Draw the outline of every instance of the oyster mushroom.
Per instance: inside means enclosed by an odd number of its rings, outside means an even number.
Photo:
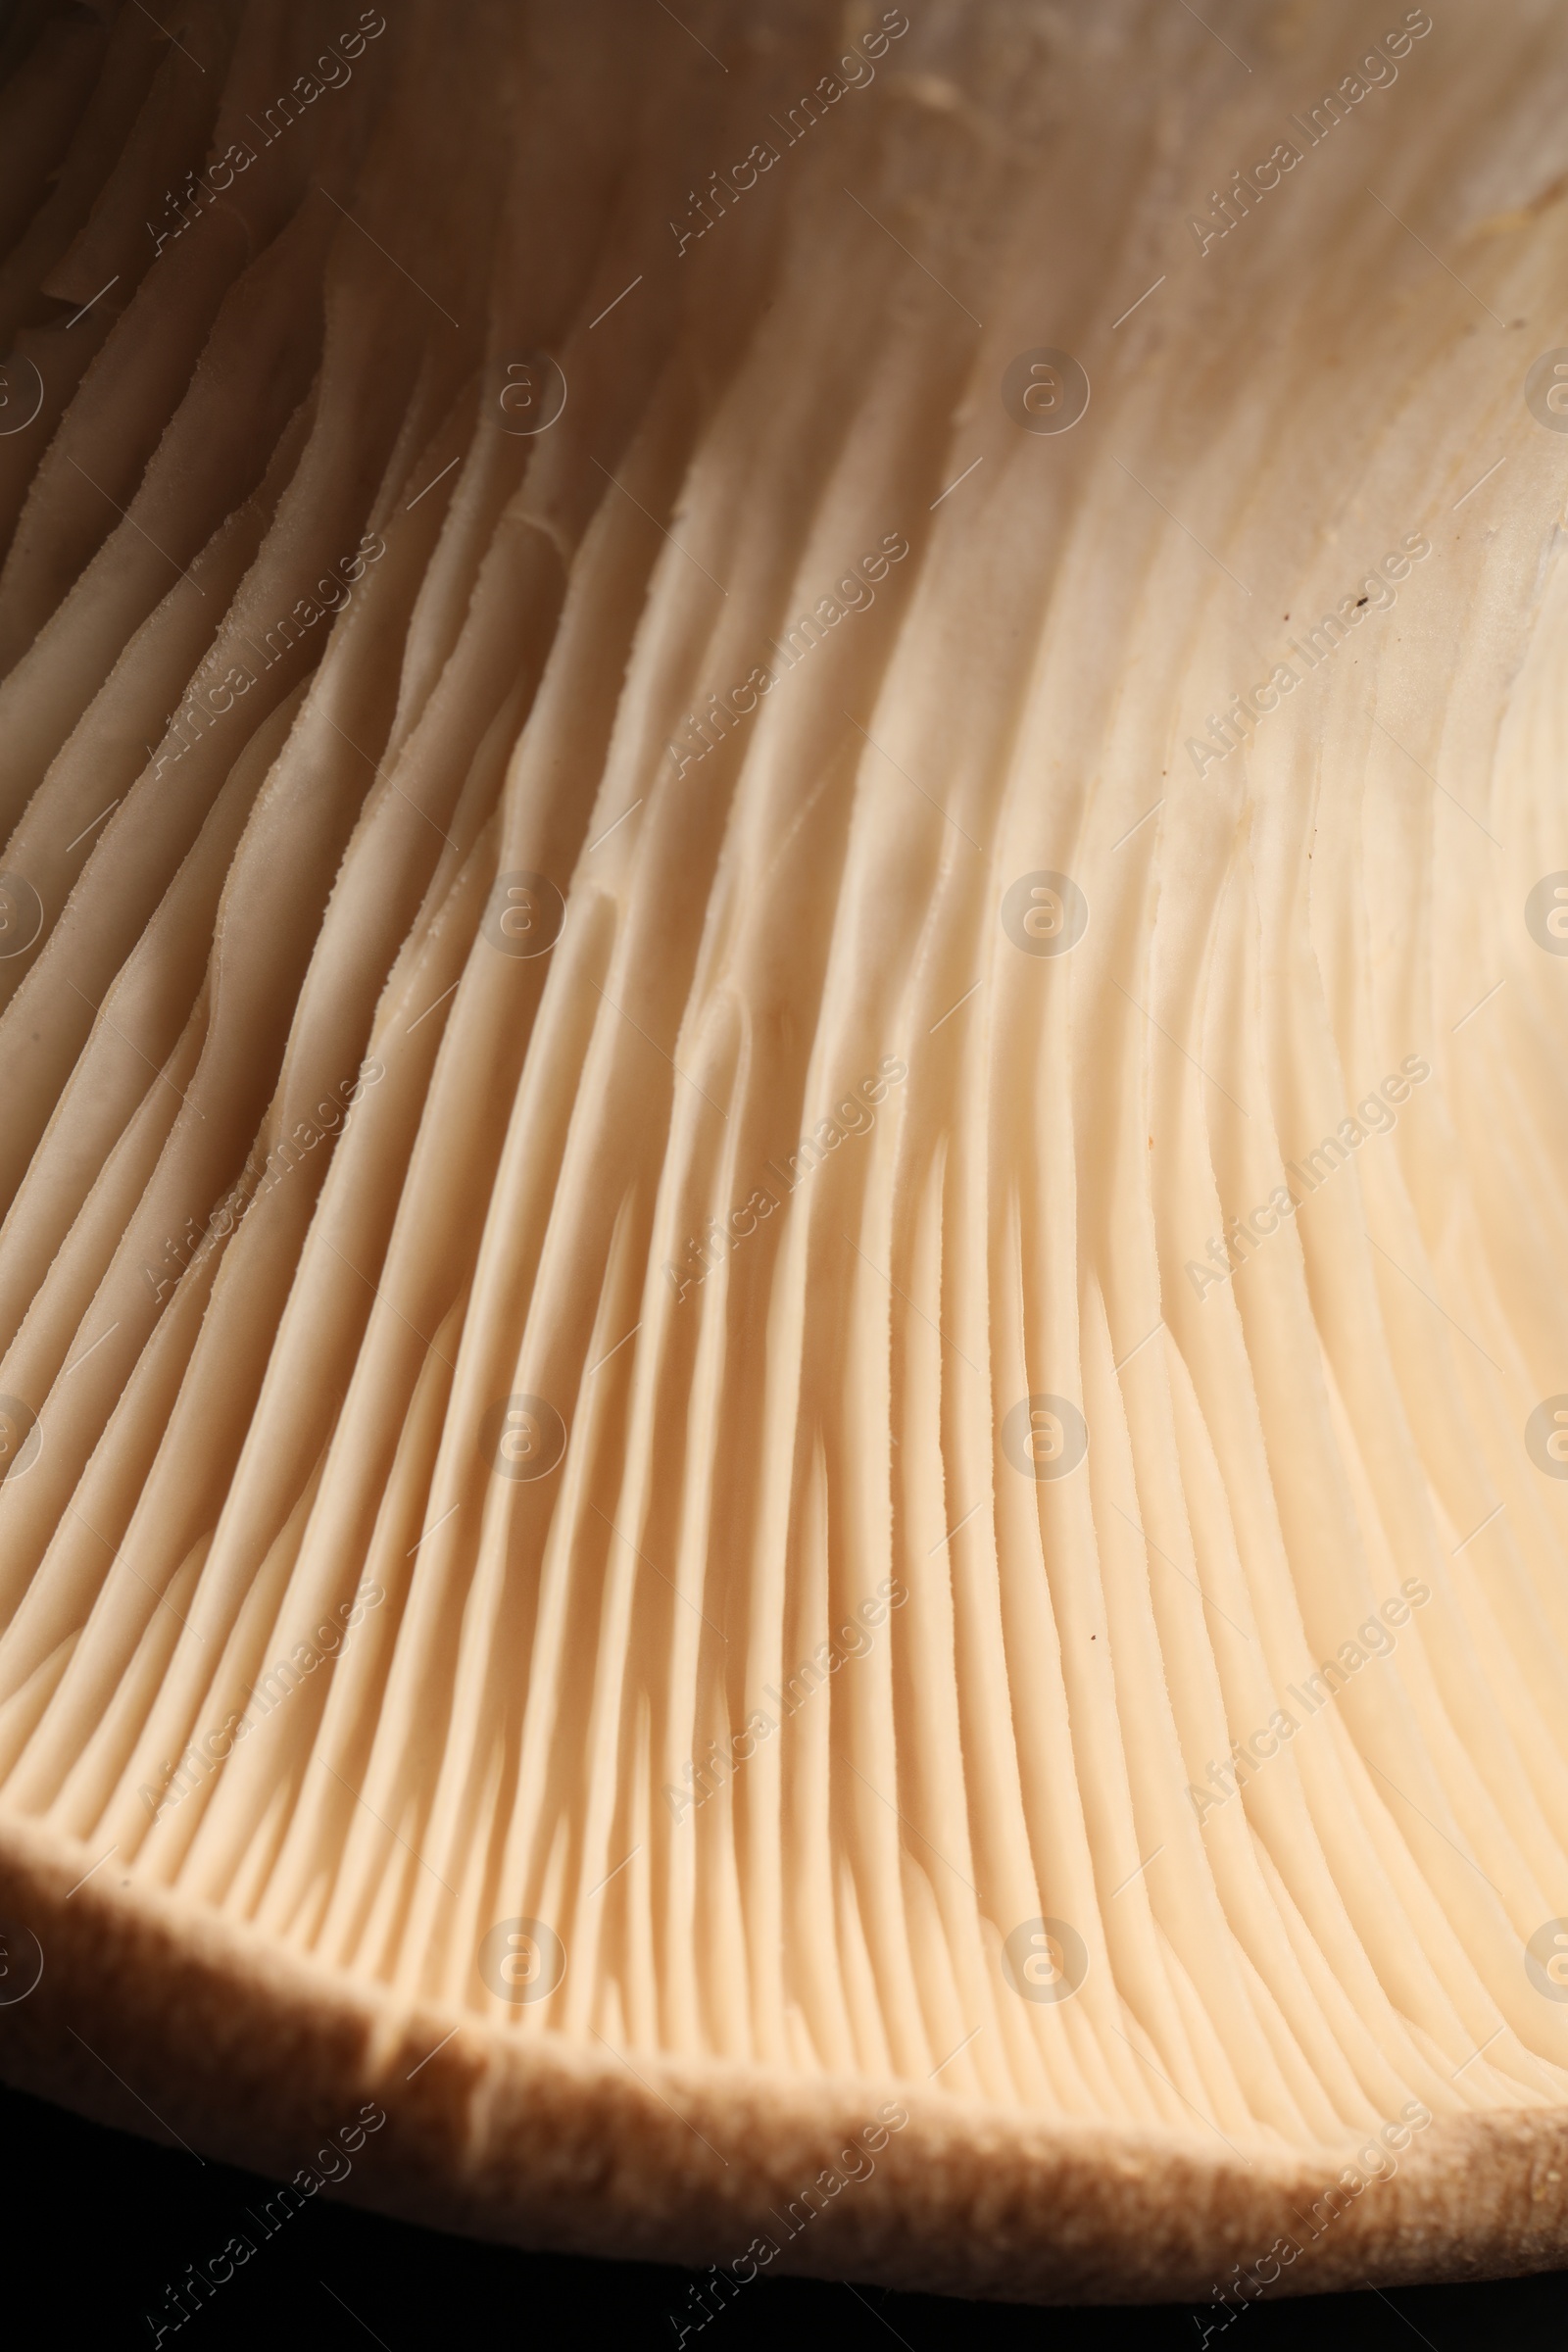
[[[1565,47],[1549,10],[1287,8],[849,6],[222,8],[192,0],[160,26],[137,8],[20,12],[0,101],[0,505],[10,545],[0,582],[0,2076],[93,2113],[283,2170],[369,2101],[386,2117],[346,2193],[481,2234],[722,2265],[704,2310],[774,2265],[1029,2299],[1244,2295],[1544,2267],[1568,2252],[1568,1492],[1562,1077],[1568,852],[1560,802]]]

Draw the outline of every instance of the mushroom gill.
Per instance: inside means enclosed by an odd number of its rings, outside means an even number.
[[[349,2193],[497,2236],[1043,2298],[1237,2294],[1546,2266],[1568,2249],[1568,1222],[1565,479],[1568,44],[1546,0],[1402,9],[1151,0],[690,0],[681,12],[597,0],[119,6],[16,11],[0,93],[0,2076],[264,2166],[372,2095],[389,2121]]]

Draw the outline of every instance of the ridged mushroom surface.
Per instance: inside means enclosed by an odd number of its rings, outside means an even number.
[[[491,2104],[565,2080],[662,2132],[661,2242],[727,2262],[746,2205],[725,2114],[886,2116],[881,2168],[789,2262],[1024,2294],[1203,2291],[1224,2258],[1267,2288],[1563,2259],[1568,2153],[1568,698],[1566,39],[1545,0],[1411,9],[1150,0],[462,5],[113,7],[19,11],[0,91],[0,1892],[37,1989],[0,2009],[0,2072],[110,2112],[81,2035],[158,2111],[257,2161],[282,2145],[262,2076],[220,2125],[225,2058],[159,2041],[183,1951],[263,2054],[338,2017],[407,2169],[471,2228],[609,2244],[647,2186],[563,2190],[485,2157]],[[1005,2245],[975,2223],[987,2178],[1055,2161],[1207,2184],[1157,2245],[1110,2199],[1074,2254],[1027,2185]],[[1328,2224],[1260,2277],[1261,2180],[1340,2183]],[[82,1961],[90,1934],[139,1957],[120,2037]]]

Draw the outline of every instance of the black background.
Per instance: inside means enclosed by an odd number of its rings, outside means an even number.
[[[166,2348],[333,2347],[408,2352],[433,2345],[527,2346],[586,2342],[674,2347],[694,2273],[660,2266],[529,2254],[447,2236],[318,2198],[288,2219],[184,2326],[163,2336]],[[0,2088],[0,2143],[4,2166],[5,2290],[0,2338],[6,2345],[152,2345],[147,2313],[169,2314],[165,2288],[220,2249],[270,2187],[251,2175],[96,2126],[20,2093]],[[943,2345],[1199,2351],[1216,2314],[1187,2306],[1071,2310],[970,2304],[863,2286],[760,2278],[686,2341],[688,2352],[736,2352],[744,2345],[802,2347],[828,2338],[885,2352],[899,2340],[913,2352]],[[1511,2352],[1562,2352],[1568,2341],[1568,2274],[1493,2283],[1309,2298],[1246,2307],[1208,2341],[1226,2352],[1284,2352],[1284,2348],[1374,2345],[1400,2352],[1505,2346]]]

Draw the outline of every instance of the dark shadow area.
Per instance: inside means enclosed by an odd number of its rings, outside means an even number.
[[[318,2198],[265,2231],[258,2222],[277,2184],[85,2122],[34,2098],[0,2087],[0,2130],[12,2294],[34,2306],[30,2326],[13,2309],[5,2336],[15,2342],[234,2347],[281,2352],[380,2343],[386,2352],[488,2340],[498,2326],[519,2346],[557,2346],[579,2330],[586,2343],[800,2347],[822,2339],[920,2351],[961,2343],[1072,2351],[1104,2346],[1257,2352],[1371,2346],[1448,2352],[1505,2346],[1508,2352],[1560,2352],[1568,2332],[1568,2274],[1461,2287],[1409,2288],[1261,2305],[1226,2314],[1185,2306],[1069,2310],[968,2303],[844,2284],[761,2278],[735,2292],[703,2324],[696,2275],[676,2268],[516,2252],[397,2223]],[[191,2269],[209,2265],[237,2230],[255,2242],[255,2253],[192,2311]]]

